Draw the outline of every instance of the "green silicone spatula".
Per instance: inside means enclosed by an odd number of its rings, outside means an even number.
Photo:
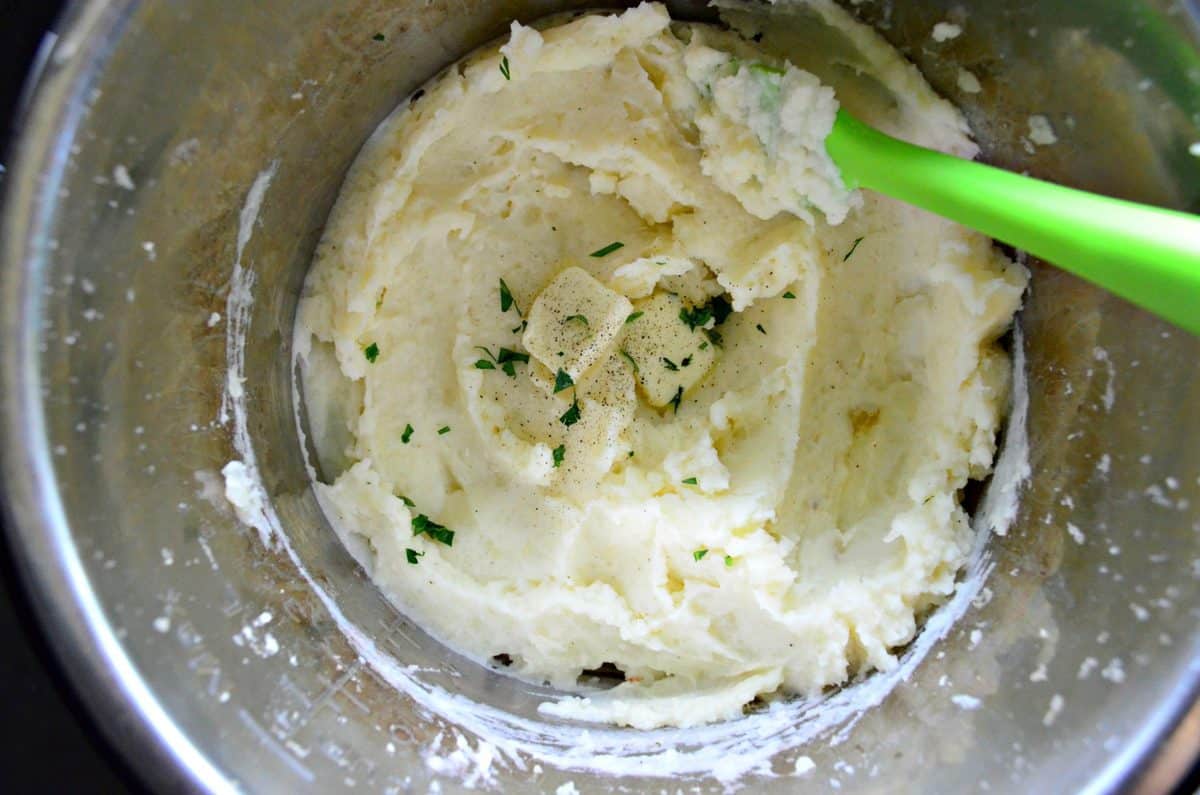
[[[1172,322],[1191,333],[1200,335],[1200,217],[1087,193],[932,151],[889,137],[840,110],[825,146],[848,186],[868,188],[945,217],[1039,257],[1096,284]]]

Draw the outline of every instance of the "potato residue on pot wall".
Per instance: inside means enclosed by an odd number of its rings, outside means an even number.
[[[614,16],[589,16],[541,32],[515,24],[509,41],[448,72],[381,126],[351,170],[310,274],[296,329],[308,410],[324,474],[317,492],[344,540],[395,604],[447,644],[485,663],[500,658],[519,676],[573,690],[581,673],[603,668],[625,679],[612,690],[542,706],[548,714],[647,727],[692,725],[737,716],[755,698],[816,692],[873,669],[890,669],[917,629],[915,615],[949,596],[972,541],[958,490],[989,472],[1008,386],[1009,359],[995,343],[1018,306],[1027,275],[982,236],[889,200],[846,191],[820,146],[840,101],[869,124],[963,157],[976,153],[961,116],[870,30],[841,19],[843,38],[869,67],[865,91],[843,77],[834,91],[745,39],[709,26],[673,23],[652,3]]]

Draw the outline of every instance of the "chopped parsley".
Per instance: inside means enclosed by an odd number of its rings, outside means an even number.
[[[704,332],[709,341],[716,347],[723,347],[723,338],[722,334],[714,329],[706,329]]]
[[[405,428],[401,436],[401,440],[403,444],[408,444],[414,432],[414,427],[410,424],[406,424]]]
[[[635,451],[631,450],[628,453],[628,457],[631,458],[635,456]]]
[[[516,308],[518,316],[524,317],[518,305],[517,306],[510,289],[504,280],[500,277],[499,282],[500,308],[502,312],[506,312],[511,308]]]
[[[767,333],[762,324],[756,324],[755,328],[761,333],[765,335],[767,334]]]
[[[636,362],[630,354],[622,347],[619,352],[629,363],[633,369],[634,373],[640,373],[639,368]]]
[[[632,323],[642,316],[645,313],[641,311],[635,311],[628,316],[625,321],[626,324]]]
[[[683,394],[683,387],[679,386],[674,396],[670,401],[670,405],[672,405],[674,411],[677,415]]]
[[[577,397],[575,397],[570,408],[560,417],[560,421],[565,426],[569,427],[578,422],[581,416],[581,412]]]
[[[477,349],[483,351],[491,361],[480,359],[475,364],[476,369],[496,369],[495,365],[500,365],[501,370],[510,377],[516,378],[515,363],[529,363],[529,354],[516,351],[503,347],[499,348],[498,354],[493,355],[488,348],[477,345]]]
[[[420,514],[412,520],[412,528],[414,537],[424,534],[438,542],[452,547],[455,532],[432,520],[424,514]]]
[[[556,373],[554,389],[555,394],[574,386],[574,382],[571,376],[561,368]]]
[[[562,321],[564,324],[573,321],[577,321],[581,322],[585,327],[590,325],[586,316],[580,314],[576,314],[567,317]]]
[[[528,363],[530,359],[529,354],[516,351],[507,348],[501,347],[496,357],[496,362],[502,364],[508,362]]]
[[[702,307],[682,308],[679,315],[681,321],[693,331],[698,327],[702,327],[711,320],[713,316],[711,308],[707,306]]]
[[[796,298],[795,294],[790,290],[782,294],[782,298],[792,300]]]
[[[693,476],[682,480],[682,483],[686,485],[697,485],[698,481],[697,477]]]
[[[408,507],[415,507],[415,503],[411,499],[406,496],[402,495],[398,495],[398,498]]]
[[[381,42],[385,40],[385,35],[378,32],[372,36],[374,41]]]
[[[707,555],[708,551],[706,548],[701,548],[693,551],[693,557],[695,561],[700,561]]]
[[[726,567],[732,567],[734,563],[734,559],[733,556],[727,554],[724,558],[724,563]]]
[[[444,435],[450,432],[451,430],[450,426],[444,426],[439,428],[437,432],[440,435]]]
[[[373,364],[379,358],[380,350],[378,344],[373,342],[364,349],[364,355],[368,362]]]
[[[499,66],[499,70],[506,80],[511,80],[510,69],[510,65],[507,56],[503,56]]]
[[[699,349],[700,350],[704,350],[708,348],[710,344],[706,341],[700,344]]]
[[[418,559],[424,556],[425,552],[419,552],[411,548],[406,548],[405,554],[408,563],[414,565],[418,565]]]
[[[688,355],[681,360],[680,365],[681,367],[685,368],[689,366],[692,360],[692,356]]]
[[[724,295],[717,295],[708,303],[712,310],[716,325],[720,325],[725,322],[733,311],[732,305]]]
[[[864,238],[862,237],[857,237],[854,241],[851,247],[843,257],[842,261],[844,262],[850,258]]]
[[[552,450],[553,457],[553,464],[554,468],[560,467],[565,457],[565,444],[561,444]]]
[[[596,258],[602,258],[624,247],[624,243],[617,241],[615,241],[591,253],[590,256]]]
[[[724,323],[732,312],[732,304],[723,296],[716,296],[704,305],[684,308],[680,310],[680,320],[692,330],[704,327],[712,320],[714,325],[720,325]]]
[[[661,357],[661,359],[665,368],[670,371],[678,371],[679,367],[670,359],[666,357]]]

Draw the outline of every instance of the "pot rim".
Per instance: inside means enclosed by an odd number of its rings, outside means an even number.
[[[126,25],[141,5],[140,0],[74,0],[56,24],[57,38],[48,35],[39,54],[41,70],[29,76],[15,120],[16,131],[0,214],[0,326],[7,344],[0,346],[0,470],[4,477],[4,528],[22,580],[45,635],[72,686],[111,745],[119,751],[144,781],[163,791],[237,792],[237,784],[194,744],[159,701],[118,638],[83,567],[57,488],[46,432],[37,361],[37,298],[48,252],[43,243],[54,223],[56,199],[74,136],[87,111],[87,94],[94,78],[105,68]]]

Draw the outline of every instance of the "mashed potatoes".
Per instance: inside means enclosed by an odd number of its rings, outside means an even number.
[[[817,4],[816,21],[837,33],[839,53],[801,71],[748,37],[702,25],[673,24],[659,4],[579,19],[540,31],[514,24],[510,40],[451,69],[382,125],[352,167],[315,259],[297,322],[304,391],[322,470],[317,494],[343,539],[398,607],[451,647],[527,678],[575,690],[581,673],[610,664],[625,675],[621,685],[542,706],[552,715],[648,727],[694,724],[737,716],[757,696],[813,693],[874,669],[887,669],[917,630],[916,615],[951,594],[970,539],[958,491],[990,470],[1007,389],[1008,357],[994,344],[1017,308],[1027,276],[986,238],[894,201],[846,190],[822,147],[840,101],[870,123],[919,143],[969,157],[975,152],[961,117],[882,41],[831,6]]]

